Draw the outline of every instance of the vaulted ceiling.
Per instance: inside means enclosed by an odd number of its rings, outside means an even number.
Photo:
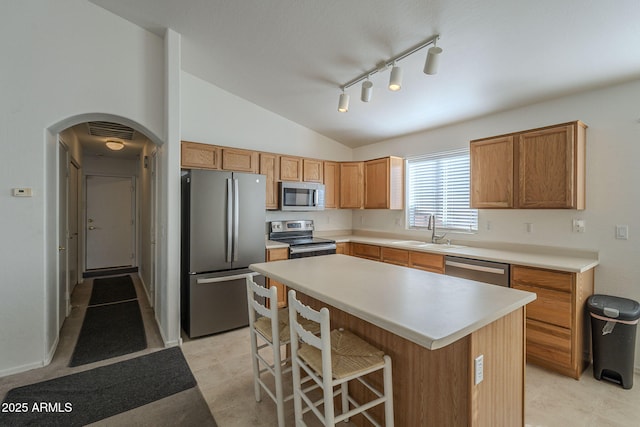
[[[182,69],[238,96],[351,147],[355,147],[410,133],[437,127],[597,87],[640,78],[640,0],[541,0],[533,2],[506,0],[234,0],[91,0],[95,4],[160,35],[169,27],[182,35]],[[339,87],[369,69],[435,34],[441,35],[437,45],[443,49],[438,75],[426,76],[422,71],[426,54],[425,49],[399,62],[404,72],[403,87],[398,93],[387,90],[389,71],[378,72],[370,78],[374,85],[372,101],[367,103],[360,102],[360,84],[348,89],[351,100],[348,113],[337,113]]]

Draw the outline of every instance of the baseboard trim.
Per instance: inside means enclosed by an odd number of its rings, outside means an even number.
[[[14,367],[3,370],[0,370],[0,378],[5,377],[11,375],[17,374],[35,369],[41,368],[44,366],[42,362],[36,362],[28,364]]]

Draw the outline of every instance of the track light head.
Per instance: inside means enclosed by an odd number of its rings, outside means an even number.
[[[338,111],[341,112],[348,112],[349,106],[349,95],[344,92],[340,94],[339,100]]]
[[[402,69],[394,64],[394,65],[391,72],[388,88],[393,91],[398,91],[401,89],[402,83]]]
[[[437,74],[440,55],[443,50],[438,47],[434,46],[429,48],[423,72],[428,75],[433,75]]]
[[[362,83],[361,96],[361,101],[364,102],[368,102],[371,100],[372,94],[373,83],[369,80],[367,80]]]

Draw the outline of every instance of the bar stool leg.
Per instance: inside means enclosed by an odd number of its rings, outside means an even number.
[[[383,370],[383,379],[384,395],[386,396],[385,407],[385,427],[394,427],[393,397],[391,359],[388,355],[384,355],[385,366]]]
[[[346,382],[341,384],[341,388],[342,408],[342,413],[344,414],[348,412],[349,411],[348,392],[348,383]],[[348,418],[343,421],[348,422],[349,420]]]
[[[251,327],[250,329],[251,353],[253,373],[254,375],[254,392],[256,401],[259,402],[261,401],[261,387],[259,383],[259,362],[257,358],[257,339],[256,332]]]
[[[273,347],[274,367],[275,374],[276,402],[277,409],[278,425],[280,427],[285,427],[284,416],[284,396],[282,378],[282,373],[281,350],[279,344],[278,346],[274,345]]]

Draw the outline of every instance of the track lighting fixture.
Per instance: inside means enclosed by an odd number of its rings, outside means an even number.
[[[428,75],[434,75],[437,73],[440,54],[442,53],[442,49],[436,46],[434,41],[434,47],[429,48],[423,72]]]
[[[347,112],[349,108],[349,95],[343,92],[340,96],[339,98],[338,111],[341,112]]]
[[[370,76],[376,73],[384,71],[391,67],[391,71],[388,88],[393,91],[399,91],[402,86],[402,69],[396,65],[397,62],[415,53],[427,46],[433,45],[428,52],[423,71],[426,75],[432,75],[437,73],[439,57],[443,50],[435,45],[440,36],[435,35],[415,46],[385,61],[380,65],[367,71],[341,86],[340,87],[341,91],[338,108],[338,112],[347,112],[349,107],[349,95],[344,91],[362,81],[361,98],[362,102],[370,102],[372,94],[373,83],[369,80]]]
[[[402,69],[394,63],[390,76],[390,78],[388,88],[392,91],[398,91],[401,89],[402,85]]]
[[[364,102],[369,102],[372,96],[372,93],[373,83],[369,80],[368,79],[362,83],[361,96],[361,101]]]

